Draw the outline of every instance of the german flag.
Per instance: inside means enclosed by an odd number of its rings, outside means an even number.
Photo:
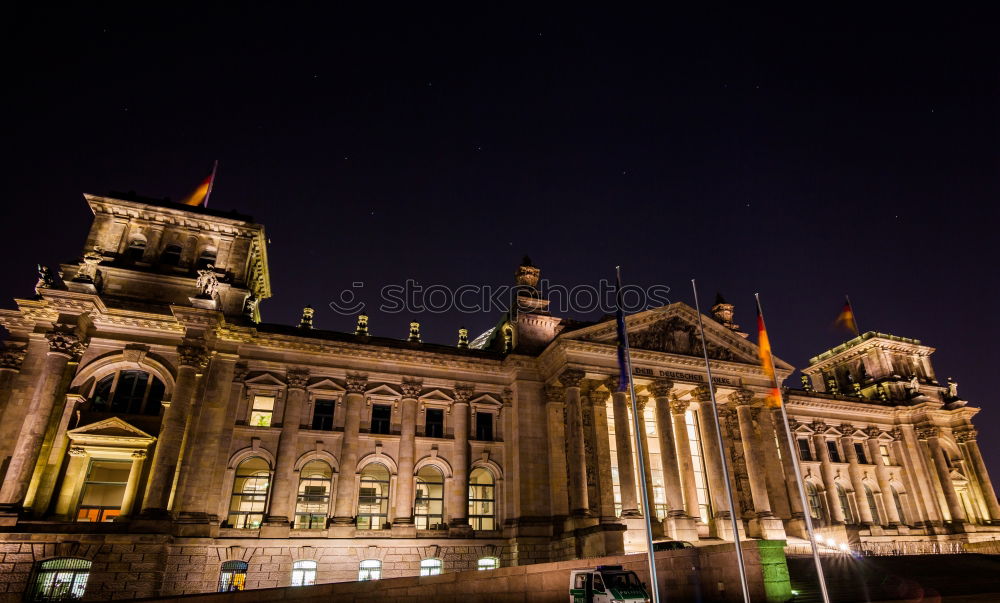
[[[196,188],[192,193],[181,201],[181,204],[192,206],[202,206],[207,207],[207,203],[212,190],[217,169],[218,161],[215,161],[211,172]]]
[[[757,313],[757,319],[759,336],[758,341],[759,355],[764,372],[770,378],[772,386],[768,394],[766,401],[766,405],[771,408],[780,408],[782,404],[782,399],[781,394],[777,386],[777,380],[773,361],[773,357],[767,333],[763,316],[758,306]]]
[[[855,336],[859,335],[859,332],[854,312],[849,299],[845,295],[845,302],[843,307],[835,322],[835,327],[843,328],[852,332]]]

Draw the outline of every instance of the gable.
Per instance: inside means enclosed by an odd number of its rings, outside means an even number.
[[[150,443],[157,439],[116,416],[98,422],[86,425],[67,431],[67,436],[71,441],[79,443],[120,443],[125,444]]]

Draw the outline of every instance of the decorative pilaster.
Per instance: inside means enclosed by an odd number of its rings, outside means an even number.
[[[588,400],[591,407],[590,412],[593,418],[590,428],[594,449],[593,454],[595,465],[593,472],[596,476],[597,507],[602,523],[612,522],[616,521],[611,463],[607,407],[607,400],[609,393],[604,389],[595,387],[588,392]]]
[[[619,378],[613,378],[609,380],[609,388],[613,393],[613,418],[616,431],[616,447],[622,508],[622,517],[635,517],[640,516],[638,508],[635,467],[632,456],[631,439],[631,426],[628,415],[628,393],[624,391],[618,391]]]
[[[64,373],[69,363],[78,361],[84,349],[84,345],[72,325],[61,324],[45,335],[50,348],[39,376],[39,383],[26,410],[25,417],[16,445],[12,449],[12,454],[0,492],[0,507],[6,508],[8,512],[19,512],[29,488],[31,478],[41,451],[44,435],[53,411]]]
[[[84,479],[88,465],[88,460],[86,450],[80,447],[70,447],[67,451],[69,458],[56,503],[55,512],[56,517],[65,521],[71,521],[75,518],[70,516],[73,511],[76,498]]]
[[[833,465],[830,457],[825,434],[828,428],[826,424],[820,421],[815,421],[810,425],[814,432],[813,439],[815,448],[821,464],[821,471],[829,510],[833,522],[841,524],[845,523],[847,519],[840,503],[835,482],[835,474]]]
[[[457,383],[453,389],[455,399],[452,405],[452,418],[454,427],[453,470],[453,476],[448,505],[450,519],[449,524],[451,529],[458,535],[471,531],[468,520],[468,504],[469,450],[468,440],[469,434],[469,401],[474,391],[473,384]]]
[[[147,455],[146,450],[137,450],[131,453],[131,464],[122,502],[120,517],[131,517],[134,512],[134,508],[143,466]]]
[[[840,429],[842,435],[840,444],[849,465],[848,471],[854,491],[861,523],[867,526],[880,525],[880,518],[873,516],[872,512],[868,503],[866,491],[861,474],[861,469],[854,446],[853,433],[855,429],[851,424],[841,424]]]
[[[403,378],[401,385],[402,395],[401,404],[401,420],[397,478],[393,529],[402,526],[410,527],[414,526],[413,508],[415,448],[415,434],[417,418],[417,399],[422,389],[422,380],[413,378]]]
[[[580,384],[584,376],[583,371],[570,369],[563,372],[559,377],[565,393],[565,423],[567,450],[567,459],[569,487],[570,514],[577,516],[589,516],[589,504],[586,475],[586,456],[582,420],[582,412]]]
[[[357,471],[358,445],[361,415],[368,378],[366,374],[348,374],[346,379],[345,410],[345,422],[340,456],[341,464],[337,486],[333,523],[343,526],[348,526],[354,522],[354,505],[356,497],[356,485],[355,478]]]
[[[307,369],[290,369],[286,375],[287,391],[281,425],[281,433],[279,437],[270,511],[265,521],[265,528],[278,527],[287,529],[294,520],[294,507],[298,484],[295,478],[294,464],[299,455],[298,446],[298,437],[302,416],[302,410],[305,406],[309,373]],[[262,532],[262,536],[273,536],[279,534],[273,534]]]
[[[928,449],[939,479],[953,523],[962,524],[967,520],[965,512],[950,476],[950,470],[944,451],[939,442],[940,428],[936,426],[917,427],[917,437]]]
[[[977,430],[970,428],[954,433],[956,440],[960,446],[965,448],[966,453],[971,462],[980,486],[992,524],[1000,523],[1000,505],[987,470],[982,454],[977,441]]]
[[[167,514],[186,423],[191,410],[193,398],[197,390],[197,382],[208,362],[208,352],[202,344],[188,344],[178,346],[178,362],[179,366],[172,399],[163,416],[159,436],[155,446],[142,509],[143,515],[152,517],[163,516]]]

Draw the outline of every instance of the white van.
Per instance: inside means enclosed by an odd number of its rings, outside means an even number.
[[[572,570],[570,575],[569,592],[569,603],[648,603],[650,599],[644,585],[633,571],[625,570],[620,566],[599,566],[591,568]]]

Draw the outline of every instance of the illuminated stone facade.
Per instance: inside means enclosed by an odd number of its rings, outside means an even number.
[[[95,218],[79,263],[61,266],[60,278],[42,269],[35,299],[17,300],[18,310],[0,310],[0,322],[10,334],[0,357],[0,455],[4,477],[0,495],[0,588],[11,601],[58,571],[87,573],[84,598],[103,599],[346,580],[534,563],[639,550],[643,509],[655,509],[657,537],[703,542],[731,539],[722,468],[693,308],[679,302],[628,317],[650,496],[641,495],[626,394],[618,392],[614,321],[581,323],[552,316],[536,290],[539,269],[521,265],[515,278],[522,288],[516,308],[470,345],[464,333],[456,346],[420,343],[418,324],[407,340],[369,336],[365,317],[354,334],[312,329],[310,311],[296,327],[263,323],[258,305],[270,296],[264,229],[246,216],[164,203],[86,196]],[[871,332],[811,360],[803,389],[788,389],[786,399],[809,493],[807,510],[799,501],[779,414],[761,404],[769,385],[757,362],[757,349],[733,322],[733,307],[719,299],[705,325],[728,461],[745,535],[777,539],[804,534],[804,514],[810,512],[825,536],[863,548],[889,543],[973,540],[1000,536],[1000,511],[970,423],[977,410],[958,397],[955,384],[939,384],[928,359],[933,350],[916,341]],[[779,377],[787,378],[793,367],[777,359]],[[78,563],[86,569],[59,570],[60,563]]]

